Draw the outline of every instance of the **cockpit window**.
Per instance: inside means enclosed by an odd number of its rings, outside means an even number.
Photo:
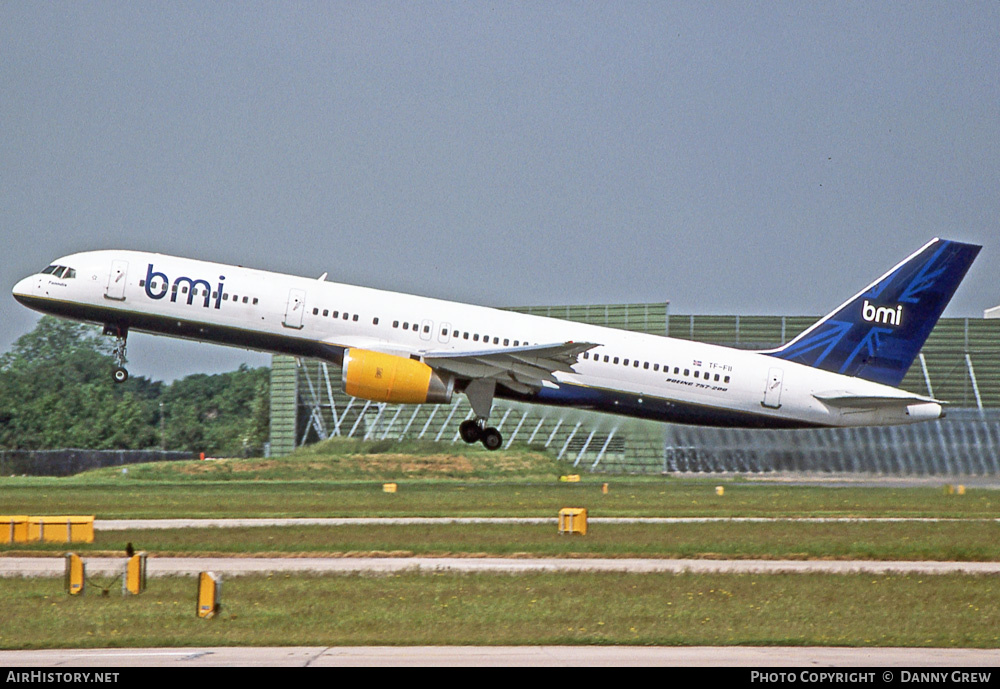
[[[51,265],[42,271],[42,274],[50,274],[57,278],[68,279],[72,279],[76,277],[76,270],[65,266]]]

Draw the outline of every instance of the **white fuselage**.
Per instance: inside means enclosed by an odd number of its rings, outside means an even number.
[[[15,297],[32,308],[70,318],[136,330],[340,362],[345,349],[358,347],[415,359],[432,352],[470,352],[573,341],[597,344],[579,357],[571,373],[555,372],[555,381],[528,395],[498,388],[497,396],[557,405],[572,406],[665,421],[710,425],[783,428],[901,424],[940,417],[941,406],[930,401],[890,406],[876,404],[830,405],[818,397],[909,398],[908,393],[888,386],[825,371],[754,352],[337,283],[153,253],[108,250],[73,254],[54,262],[75,271],[72,279],[43,273],[23,279],[14,289]]]

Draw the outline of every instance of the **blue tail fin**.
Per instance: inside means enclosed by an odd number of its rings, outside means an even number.
[[[855,296],[781,348],[761,353],[825,370],[894,386],[898,386],[981,248],[980,246],[939,239],[934,239]]]

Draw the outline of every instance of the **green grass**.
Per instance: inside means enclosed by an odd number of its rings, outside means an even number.
[[[942,485],[922,488],[794,486],[718,477],[685,478],[584,475],[581,483],[560,483],[560,475],[580,472],[541,449],[527,448],[489,452],[478,446],[389,441],[367,442],[338,438],[301,449],[290,457],[274,459],[229,459],[155,463],[97,470],[66,478],[0,477],[0,514],[92,514],[104,519],[186,517],[517,516],[552,516],[563,506],[587,507],[592,516],[819,517],[897,517],[994,518],[1000,515],[1000,490],[970,489],[966,495],[947,495]],[[383,482],[399,483],[396,495],[382,492]],[[723,497],[715,494],[717,484],[726,487]],[[611,488],[607,496],[600,492],[603,482]]]
[[[379,577],[355,575],[315,576],[289,575],[235,577],[223,582],[219,617],[207,621],[195,618],[195,578],[152,578],[145,594],[124,599],[118,594],[68,597],[58,579],[14,579],[1,581],[4,614],[0,618],[0,648],[211,646],[220,645],[330,646],[341,645],[470,645],[609,644],[653,645],[785,645],[997,648],[1000,644],[1000,581],[996,577],[951,575],[913,576],[795,574],[791,575],[593,574],[540,573],[517,575],[405,573]]]
[[[1000,490],[969,489],[966,495],[946,495],[940,487],[912,488],[849,488],[763,484],[731,479],[679,479],[591,478],[579,483],[561,483],[555,478],[535,482],[489,480],[471,481],[396,478],[400,489],[394,495],[382,492],[382,479],[363,481],[198,480],[194,481],[145,480],[130,474],[52,478],[0,478],[0,514],[93,514],[102,519],[151,518],[429,516],[475,517],[556,516],[561,507],[586,507],[591,516],[700,517],[903,517],[988,519],[1000,516]],[[724,496],[715,495],[715,485],[725,485]],[[610,493],[603,495],[600,486],[607,481]]]
[[[478,445],[436,443],[429,441],[368,441],[340,438],[333,439],[301,448],[288,457],[263,459],[235,459],[221,458],[202,461],[161,462],[129,466],[127,474],[134,480],[178,482],[227,481],[358,481],[412,479],[514,480],[518,481],[551,480],[566,472],[567,465],[543,448],[518,447],[491,452]],[[106,468],[86,473],[84,480],[99,480],[121,474],[121,468]]]

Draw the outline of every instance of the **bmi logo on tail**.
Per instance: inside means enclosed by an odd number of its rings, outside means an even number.
[[[895,309],[888,307],[875,307],[866,299],[863,304],[862,317],[865,321],[885,324],[897,326],[902,324],[902,305],[897,305]]]

